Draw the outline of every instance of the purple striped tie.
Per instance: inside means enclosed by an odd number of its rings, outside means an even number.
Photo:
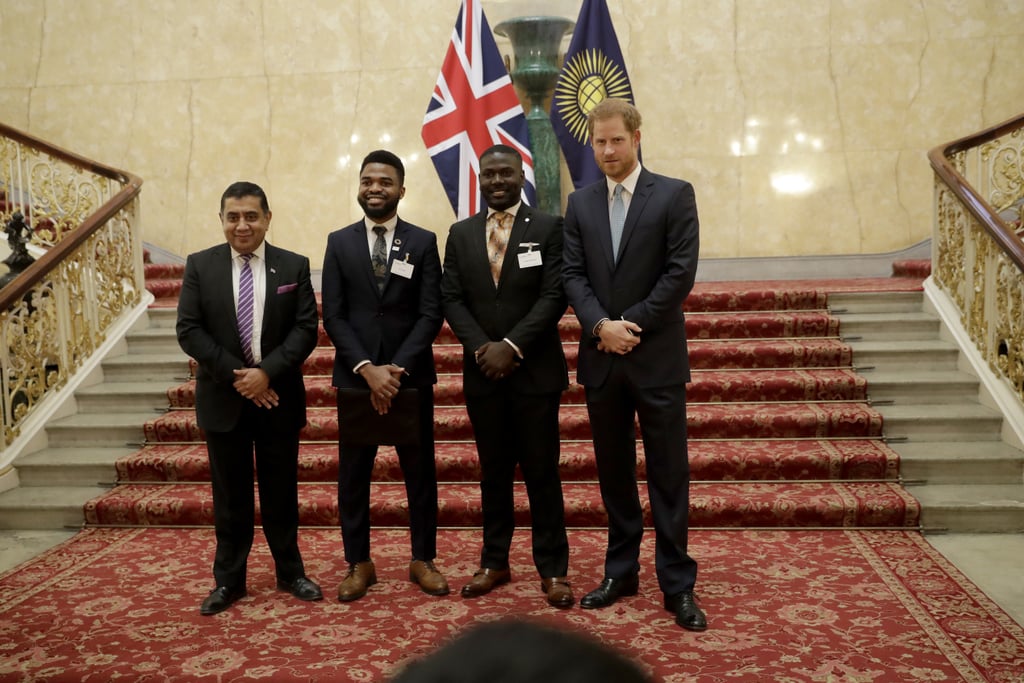
[[[244,262],[241,268],[239,279],[239,287],[237,313],[238,329],[247,367],[253,367],[255,364],[252,346],[252,340],[254,321],[254,288],[252,271],[250,265],[253,253],[240,255]]]

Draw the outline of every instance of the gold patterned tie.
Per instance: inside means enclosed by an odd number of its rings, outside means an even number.
[[[493,280],[496,287],[499,281],[503,262],[509,238],[514,217],[507,212],[497,211],[488,216],[487,229],[488,256]]]

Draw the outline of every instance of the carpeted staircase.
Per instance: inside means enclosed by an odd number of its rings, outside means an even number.
[[[829,303],[836,292],[904,292],[918,299],[927,267],[913,262],[890,278],[832,282],[699,283],[685,304],[693,379],[687,393],[692,477],[691,527],[852,527],[913,528],[919,524],[920,506],[900,481],[900,457],[884,440],[885,419],[869,399],[868,382],[855,364],[854,351]],[[163,368],[184,379],[166,392],[167,411],[144,422],[145,445],[117,460],[117,485],[84,505],[87,525],[212,525],[212,509],[205,449],[195,418],[191,363],[181,354],[178,368]],[[440,379],[435,393],[440,525],[454,527],[479,527],[481,518],[475,450],[461,392],[461,348],[446,325],[434,345]],[[329,377],[334,351],[322,333],[319,346],[305,363],[310,420],[303,432],[300,459],[300,519],[305,526],[336,526],[337,418]],[[581,387],[574,384],[564,394],[561,414],[562,468],[567,524],[572,527],[602,527],[605,517],[598,490],[589,428]],[[393,448],[383,447],[378,457],[372,501],[372,520],[377,527],[406,525],[405,492]],[[139,341],[169,350],[174,343],[173,318],[180,266],[147,265],[149,288],[158,298],[151,316],[164,319]],[[570,370],[574,369],[579,325],[570,311],[560,325]],[[524,489],[517,489],[518,518],[525,524],[529,515]],[[645,476],[641,449],[638,476]]]

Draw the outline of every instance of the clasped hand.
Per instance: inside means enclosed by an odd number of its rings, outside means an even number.
[[[628,353],[641,342],[640,334],[642,330],[638,324],[625,320],[608,320],[600,327],[598,350],[623,355]]]
[[[401,384],[400,379],[404,373],[405,369],[393,364],[383,365],[372,365],[368,364],[360,368],[359,374],[366,380],[370,390],[370,402],[378,414],[383,415],[389,411],[392,399],[397,395]]]
[[[504,340],[495,342],[487,342],[480,346],[474,353],[477,364],[488,379],[493,380],[504,378],[516,369],[519,364],[514,348]]]
[[[245,398],[250,400],[258,406],[268,409],[279,405],[279,397],[275,390],[270,387],[269,376],[262,368],[241,368],[233,371],[235,376],[233,387]]]

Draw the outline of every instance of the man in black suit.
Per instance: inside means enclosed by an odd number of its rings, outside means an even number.
[[[369,153],[362,162],[357,199],[366,217],[329,235],[323,270],[322,291],[324,326],[336,349],[333,376],[334,387],[369,389],[368,399],[377,413],[387,413],[400,388],[418,389],[419,433],[417,442],[396,446],[408,496],[412,553],[408,577],[430,595],[447,595],[448,583],[436,567],[437,491],[433,428],[433,386],[437,380],[431,345],[442,325],[440,294],[441,269],[436,234],[398,218],[397,207],[405,192],[403,162],[391,152],[380,150]],[[346,560],[349,566],[337,593],[341,602],[360,599],[377,579],[370,553],[369,504],[371,477],[378,446],[355,446],[340,441],[338,503]],[[339,420],[345,419],[339,404]]]
[[[559,470],[559,435],[558,416],[561,392],[567,387],[567,371],[557,324],[567,307],[561,281],[562,219],[539,212],[520,201],[525,179],[521,155],[512,147],[497,144],[481,154],[479,182],[488,209],[453,225],[447,241],[442,282],[442,298],[446,319],[464,346],[463,386],[480,460],[484,542],[479,569],[461,591],[463,598],[477,597],[510,580],[509,552],[515,526],[513,494],[514,471],[518,462],[526,484],[531,510],[534,563],[542,579],[541,587],[551,605],[567,608],[575,602],[567,579],[568,545]]]
[[[585,387],[602,497],[609,517],[609,530],[603,582],[580,601],[583,608],[601,608],[638,591],[639,551],[645,524],[636,479],[636,417],[639,421],[646,459],[647,483],[656,537],[656,572],[666,607],[684,629],[706,630],[706,617],[693,600],[698,565],[687,551],[689,492],[685,386],[690,378],[682,304],[694,285],[698,257],[699,227],[693,186],[688,182],[651,173],[639,164],[641,114],[625,100],[605,99],[589,112],[588,126],[596,161],[606,178],[570,194],[565,219],[564,282],[568,298],[581,324],[577,379]]]
[[[298,521],[297,467],[300,431],[306,422],[306,398],[301,366],[316,345],[318,317],[308,258],[267,244],[265,238],[272,216],[264,191],[254,183],[236,182],[222,193],[220,217],[227,242],[188,256],[178,305],[177,336],[182,349],[199,363],[196,375],[196,410],[199,427],[205,431],[210,463],[217,545],[213,571],[217,586],[199,608],[202,615],[218,614],[246,594],[247,559],[254,537],[254,452],[263,529],[274,560],[278,587],[303,600],[322,600],[320,588],[306,577],[297,541]]]

